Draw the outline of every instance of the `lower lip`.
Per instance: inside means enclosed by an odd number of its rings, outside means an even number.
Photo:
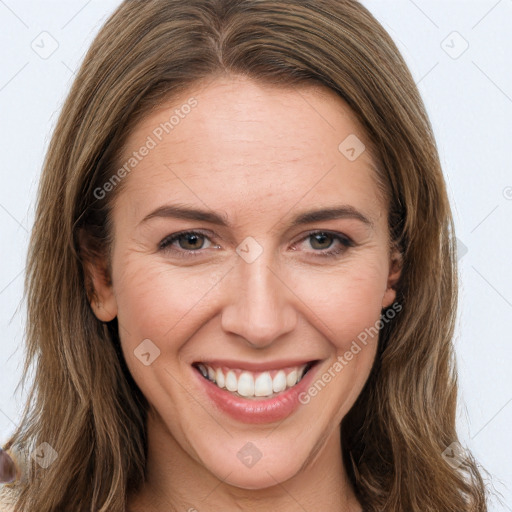
[[[251,399],[246,399],[239,397],[224,389],[219,388],[216,384],[204,378],[197,370],[192,369],[204,387],[206,393],[216,406],[221,410],[237,420],[246,423],[260,424],[281,421],[290,415],[302,404],[299,400],[300,394],[307,390],[317,370],[318,364],[317,362],[307,373],[298,384],[280,393],[276,396],[268,399],[261,398]]]

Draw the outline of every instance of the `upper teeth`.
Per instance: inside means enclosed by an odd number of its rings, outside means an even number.
[[[245,397],[269,397],[274,393],[278,393],[297,384],[303,377],[307,368],[307,364],[297,367],[293,367],[280,370],[267,371],[254,373],[249,371],[236,369],[218,368],[215,369],[205,364],[199,364],[197,367],[205,378],[213,382],[219,387],[238,394]]]

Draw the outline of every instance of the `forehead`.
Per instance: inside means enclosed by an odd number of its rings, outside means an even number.
[[[356,117],[342,99],[328,88],[314,86],[288,88],[264,85],[245,78],[221,78],[191,89],[163,104],[137,124],[128,137],[121,158],[121,165],[138,153],[136,163],[126,180],[120,202],[129,201],[133,209],[142,216],[147,207],[162,203],[176,201],[207,205],[213,209],[242,212],[245,207],[258,211],[270,211],[290,207],[297,202],[317,205],[323,202],[351,202],[356,206],[372,203],[383,207],[375,178],[374,161],[369,150],[371,144]],[[145,146],[151,149],[141,151]]]

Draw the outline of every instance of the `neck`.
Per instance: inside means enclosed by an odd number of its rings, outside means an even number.
[[[275,485],[261,489],[243,489],[228,484],[223,479],[229,479],[229,474],[218,478],[192,457],[178,444],[161,420],[149,413],[147,426],[148,436],[148,452],[146,466],[146,480],[138,491],[129,495],[127,512],[173,512],[177,511],[198,512],[216,512],[220,510],[250,510],[254,512],[277,510],[281,512],[295,512],[299,509],[306,510],[321,510],[325,512],[361,512],[361,508],[355,496],[349,481],[342,461],[339,428],[335,428],[323,442],[316,457],[307,461],[294,477],[284,482],[275,481]]]

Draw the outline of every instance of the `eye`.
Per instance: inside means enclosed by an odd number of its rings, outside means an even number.
[[[310,241],[310,246],[314,249],[315,256],[335,256],[344,252],[349,248],[355,245],[351,239],[340,233],[325,231],[316,231],[308,234],[301,242],[308,240]]]
[[[193,257],[202,254],[201,250],[210,248],[219,249],[220,245],[213,245],[208,235],[200,231],[186,231],[172,234],[163,239],[159,244],[159,250],[172,253],[179,257]],[[301,243],[309,240],[315,256],[326,257],[334,257],[344,252],[349,248],[355,245],[353,241],[348,237],[340,233],[325,231],[316,231],[310,233],[298,242]],[[295,243],[292,250],[296,250],[296,245]]]
[[[191,253],[197,252],[201,249],[212,247],[215,248],[219,248],[219,246],[212,246],[211,242],[206,234],[198,231],[186,231],[169,235],[160,242],[159,249],[163,251],[170,251],[180,256],[191,256]]]

